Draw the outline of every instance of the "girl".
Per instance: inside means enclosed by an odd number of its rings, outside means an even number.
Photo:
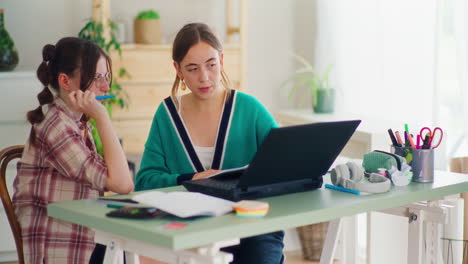
[[[172,95],[163,101],[156,112],[136,179],[136,190],[144,190],[178,185],[187,180],[206,178],[219,170],[244,166],[250,162],[260,145],[273,127],[277,127],[276,122],[263,106],[252,96],[230,89],[228,80],[223,68],[223,54],[220,42],[206,24],[195,23],[185,25],[178,33],[173,44],[172,58],[177,74],[172,90]],[[282,231],[243,239],[239,245],[224,250],[234,253],[234,263],[278,264],[283,262],[283,239],[284,233]],[[183,90],[189,89],[190,93],[181,96],[177,95],[179,87]]]
[[[25,263],[88,263],[95,247],[94,234],[90,229],[74,224],[67,223],[47,216],[47,204],[62,201],[95,198],[107,190],[119,193],[129,193],[133,188],[133,184],[125,155],[113,130],[111,121],[104,106],[95,98],[109,91],[111,76],[110,59],[97,45],[87,40],[70,37],[58,41],[56,45],[46,45],[43,49],[43,60],[37,71],[37,75],[44,87],[37,97],[40,104],[36,109],[28,112],[27,117],[32,126],[22,157],[17,166],[17,175],[14,182],[14,191],[13,202],[17,216],[21,226],[25,259]],[[97,154],[89,129],[88,116],[96,121],[98,131],[103,143],[104,159]]]

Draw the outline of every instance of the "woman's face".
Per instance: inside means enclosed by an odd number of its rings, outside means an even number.
[[[93,92],[98,96],[104,95],[108,90],[109,92],[109,86],[111,75],[111,74],[108,70],[107,66],[107,62],[105,58],[101,56],[97,63],[95,76],[93,81],[90,85],[88,89],[89,90]]]
[[[200,42],[191,47],[179,65],[174,62],[179,78],[185,81],[187,88],[197,97],[203,99],[208,99],[220,89],[221,85],[221,71],[223,67],[223,54],[218,52],[218,51],[208,44],[204,42]]]

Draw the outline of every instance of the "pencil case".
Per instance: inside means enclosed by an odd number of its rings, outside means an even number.
[[[376,150],[365,154],[363,160],[363,166],[366,172],[373,173],[378,173],[380,168],[385,168],[387,171],[394,167],[398,170],[401,170],[402,166],[406,162],[404,158],[398,155],[382,151]]]

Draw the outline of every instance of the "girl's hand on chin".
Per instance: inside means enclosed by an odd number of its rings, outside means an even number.
[[[69,93],[68,98],[68,102],[70,106],[74,111],[81,112],[94,119],[100,115],[107,114],[106,108],[95,98],[96,96],[94,92],[88,91],[75,90]]]

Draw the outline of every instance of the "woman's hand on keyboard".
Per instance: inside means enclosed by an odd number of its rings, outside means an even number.
[[[219,172],[221,170],[217,170],[212,169],[208,170],[201,172],[197,173],[193,176],[192,180],[196,180],[206,178],[214,174]]]

